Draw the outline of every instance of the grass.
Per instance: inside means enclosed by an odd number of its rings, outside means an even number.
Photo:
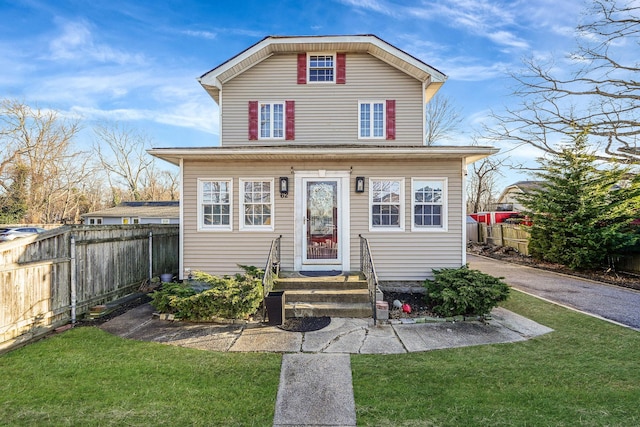
[[[253,354],[217,353],[122,339],[92,327],[81,327],[0,356],[0,425],[25,426],[105,426],[116,425],[139,426],[267,426],[272,424],[282,356],[275,354]]]
[[[555,329],[552,333],[525,342],[397,355],[359,355],[351,357],[358,425],[393,426],[621,426],[640,425],[640,371],[638,361],[640,350],[640,333],[555,306],[514,291],[504,307]],[[102,426],[117,425],[140,426],[272,426],[282,356],[274,354],[217,353],[122,339],[96,329],[83,326],[0,356],[0,425],[25,426]]]
[[[640,372],[638,361],[640,350],[640,333],[555,306],[518,292],[512,292],[512,296],[502,306],[552,328],[555,332],[521,343],[482,346],[402,355],[360,355],[351,357],[358,425],[393,426],[618,426],[640,425]]]

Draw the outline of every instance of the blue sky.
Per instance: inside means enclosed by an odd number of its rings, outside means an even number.
[[[80,136],[80,143],[88,143],[92,137],[91,125],[107,121],[119,121],[148,135],[154,147],[218,146],[218,107],[197,82],[196,78],[268,35],[319,35],[374,34],[445,73],[449,78],[440,93],[448,97],[462,111],[465,132],[458,136],[455,144],[468,144],[474,129],[486,121],[489,110],[499,111],[518,100],[509,97],[511,82],[505,73],[522,68],[522,59],[527,57],[563,59],[575,47],[574,28],[581,18],[585,3],[581,0],[419,0],[397,1],[375,0],[275,1],[119,0],[0,0],[0,97],[20,100],[32,106],[55,109],[64,115],[81,118],[85,129]],[[540,155],[526,146],[508,153],[515,163],[532,159]],[[503,186],[527,176],[511,172],[501,179]],[[503,152],[514,147],[503,146]]]

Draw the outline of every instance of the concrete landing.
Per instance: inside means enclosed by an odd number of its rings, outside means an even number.
[[[349,354],[315,354],[298,353],[283,355],[283,359],[273,425],[274,427],[297,426],[356,426],[355,403],[353,393],[350,359]]]

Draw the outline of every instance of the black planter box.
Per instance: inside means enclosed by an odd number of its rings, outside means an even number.
[[[268,325],[283,325],[285,318],[285,300],[284,291],[273,291],[269,292],[265,298],[265,303],[267,312],[268,320]]]

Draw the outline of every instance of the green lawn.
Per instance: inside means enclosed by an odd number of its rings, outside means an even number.
[[[358,425],[396,426],[640,426],[640,333],[558,307],[514,291],[510,299],[502,305],[511,310],[552,328],[555,332],[524,342],[390,356],[362,355],[351,357]]]
[[[351,357],[358,419],[360,425],[389,426],[623,426],[640,425],[640,333],[558,307],[514,291],[506,307],[552,328],[557,331],[525,342],[398,355],[359,355]],[[271,426],[278,384],[281,356],[276,354],[217,353],[121,339],[94,328],[83,326],[0,356],[0,425],[137,426]]]
[[[122,339],[92,327],[81,327],[0,356],[0,425],[23,426],[107,426],[111,425],[146,426],[268,426],[272,424],[282,356],[275,354],[254,354],[216,353]]]

